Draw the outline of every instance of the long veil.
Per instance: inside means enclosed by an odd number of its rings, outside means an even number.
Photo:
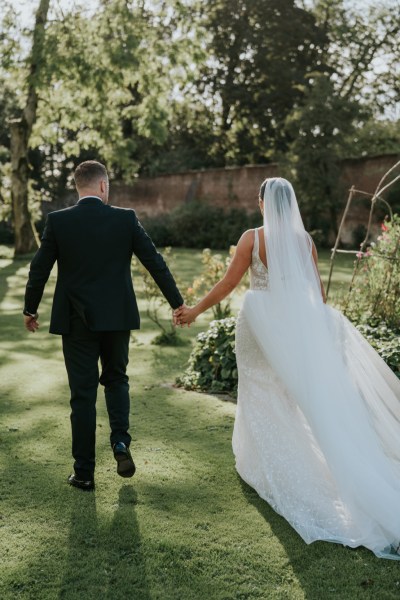
[[[321,295],[319,276],[312,257],[312,240],[303,225],[294,190],[289,182],[281,178],[267,180],[264,196],[264,225],[269,283],[267,291],[250,290],[246,293],[243,311],[255,341],[306,419],[325,459],[340,496],[346,506],[349,516],[359,532],[358,540],[336,540],[351,545],[365,544],[379,556],[400,558],[393,550],[400,542],[400,382],[362,336],[340,312],[324,304]],[[282,453],[286,443],[290,445],[290,440],[282,440]]]

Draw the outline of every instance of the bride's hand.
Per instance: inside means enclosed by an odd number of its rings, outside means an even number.
[[[189,327],[191,323],[195,321],[197,315],[194,308],[184,305],[174,311],[174,321],[176,325],[181,325],[182,328],[186,323]]]

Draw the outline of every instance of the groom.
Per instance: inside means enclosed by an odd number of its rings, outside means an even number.
[[[51,315],[50,333],[61,335],[64,357],[71,393],[72,452],[74,460],[74,472],[68,479],[69,484],[83,490],[94,490],[96,409],[96,397],[99,381],[104,387],[111,432],[110,438],[119,476],[133,477],[135,467],[129,448],[131,437],[128,431],[130,401],[127,371],[130,330],[140,328],[140,319],[131,277],[131,260],[134,253],[148,270],[173,309],[183,306],[183,299],[163,258],[158,252],[138,220],[134,210],[108,206],[109,182],[106,167],[97,161],[85,161],[76,168],[74,178],[79,197],[78,203],[69,208],[53,212],[48,215],[40,246],[31,263],[25,298],[24,319],[26,328],[33,333],[39,327],[37,310],[53,265],[57,260],[58,274]],[[102,372],[99,377],[99,358]]]

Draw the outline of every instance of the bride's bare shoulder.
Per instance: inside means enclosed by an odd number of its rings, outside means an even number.
[[[245,257],[250,260],[251,254],[253,249],[255,236],[254,229],[249,229],[244,232],[241,236],[236,246],[235,253],[235,257]]]
[[[237,245],[242,244],[243,246],[247,245],[251,245],[251,247],[254,243],[255,235],[255,229],[249,229],[244,232],[241,236]]]

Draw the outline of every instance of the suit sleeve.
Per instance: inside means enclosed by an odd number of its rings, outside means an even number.
[[[150,238],[140,223],[134,211],[132,211],[134,216],[133,247],[133,252],[144,266],[149,272],[158,286],[168,302],[173,309],[177,308],[182,305],[184,301],[178,289],[175,281],[162,255],[158,252]]]
[[[36,313],[42,297],[44,289],[49,277],[54,264],[57,258],[57,247],[49,216],[48,215],[41,240],[41,245],[31,262],[27,285],[25,295],[25,310],[31,313]]]

